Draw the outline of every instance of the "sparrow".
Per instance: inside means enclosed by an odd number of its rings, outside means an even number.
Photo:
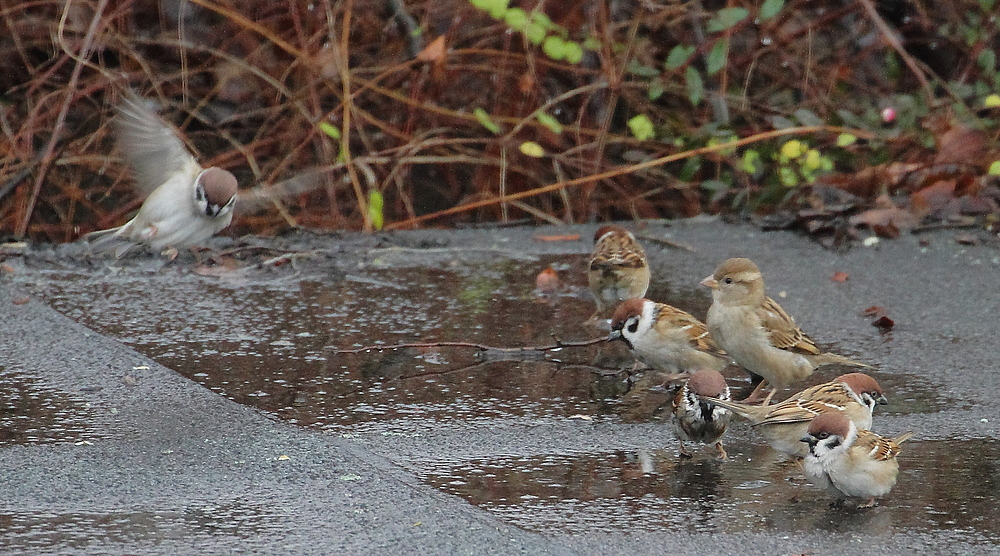
[[[837,497],[839,503],[846,497],[867,498],[867,502],[857,508],[867,508],[875,505],[875,498],[887,494],[895,484],[899,468],[896,458],[900,451],[900,444],[913,435],[909,432],[895,438],[889,439],[859,427],[844,414],[834,411],[817,417],[810,423],[807,434],[800,439],[808,445],[808,452],[803,461],[803,469],[808,479],[820,488],[826,488]]]
[[[725,408],[749,421],[752,427],[759,432],[773,449],[794,457],[805,457],[809,449],[801,440],[815,417],[828,413],[844,414],[860,429],[870,429],[872,425],[872,414],[876,405],[883,405],[889,403],[876,379],[864,373],[850,373],[839,376],[832,381],[811,387],[778,404],[766,406],[748,404],[710,397],[705,400]]]
[[[706,326],[693,316],[670,305],[657,303],[645,298],[634,298],[621,303],[615,311],[611,320],[611,331],[608,341],[620,340],[624,342],[639,361],[653,368],[670,373],[686,373],[702,369],[720,371],[727,366],[728,360],[709,335]]]
[[[146,244],[156,250],[194,246],[203,242],[230,224],[237,195],[237,180],[229,171],[216,167],[203,168],[186,148],[177,132],[139,97],[129,93],[117,107],[116,126],[117,140],[126,160],[136,175],[136,186],[140,193],[148,195],[135,217],[122,226],[90,233],[86,237],[95,253],[115,248],[118,257],[135,244]]]
[[[716,342],[736,363],[752,373],[764,378],[747,400],[755,400],[766,383],[772,387],[763,404],[769,403],[775,392],[807,377],[819,366],[835,363],[865,367],[869,366],[835,354],[822,352],[809,337],[802,332],[791,317],[772,299],[766,295],[762,274],[753,262],[745,258],[732,258],[723,262],[713,274],[702,280],[701,284],[712,289],[713,302],[708,312],[706,323],[709,332]]]
[[[708,399],[729,401],[730,392],[723,376],[716,370],[703,369],[693,372],[690,376],[676,391],[672,399],[672,411],[671,420],[675,434],[680,444],[680,453],[682,457],[691,457],[690,453],[685,450],[684,442],[691,441],[715,445],[718,460],[727,460],[727,454],[720,440],[728,425],[732,414],[726,409]]]
[[[648,288],[650,280],[650,272],[646,256],[643,249],[632,233],[618,226],[605,226],[598,229],[594,237],[595,246],[592,255],[588,273],[588,280],[598,308],[593,317],[627,299],[642,297]]]

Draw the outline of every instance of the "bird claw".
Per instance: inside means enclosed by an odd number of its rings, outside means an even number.
[[[728,455],[723,446],[721,442],[717,442],[716,445],[717,452],[716,459],[720,461],[728,461]]]

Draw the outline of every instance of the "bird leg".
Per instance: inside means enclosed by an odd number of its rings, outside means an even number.
[[[760,382],[757,386],[751,393],[748,397],[743,400],[743,403],[753,403],[760,399],[760,394],[763,387],[767,384],[766,380]],[[770,400],[770,396],[767,399],[768,403]],[[772,390],[772,396],[773,394],[773,388]]]
[[[715,446],[717,451],[717,459],[721,461],[728,461],[728,456],[725,450],[721,441],[718,441]]]
[[[771,401],[777,390],[777,388],[772,388],[765,398],[761,405],[765,406],[769,405]]]
[[[685,459],[689,459],[693,457],[693,455],[685,449],[684,442],[679,440],[679,456]]]
[[[867,509],[876,506],[876,502],[874,497],[871,497],[866,503],[858,505],[856,509]]]

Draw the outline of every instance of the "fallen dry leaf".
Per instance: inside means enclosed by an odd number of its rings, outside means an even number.
[[[11,302],[16,305],[21,305],[26,303],[30,300],[29,296],[24,296],[22,297],[16,298]]]
[[[837,282],[846,282],[849,278],[849,274],[844,272],[839,271],[834,273],[831,279]]]
[[[878,328],[882,331],[887,331],[892,329],[895,321],[884,315],[872,322],[872,325]]]
[[[960,233],[953,238],[958,244],[965,245],[978,245],[980,241],[978,237],[972,234],[968,233]]]
[[[421,61],[428,62],[435,62],[443,60],[445,53],[445,36],[441,35],[434,40],[426,47],[422,51],[417,54],[416,58]]]
[[[536,290],[539,294],[546,295],[551,295],[556,293],[561,287],[561,282],[556,271],[550,266],[538,274],[536,278]]]

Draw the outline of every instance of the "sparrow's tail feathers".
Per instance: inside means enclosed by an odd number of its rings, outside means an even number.
[[[84,238],[93,254],[99,255],[111,250],[115,250],[115,257],[119,258],[125,254],[134,244],[134,243],[124,238],[121,233],[124,226],[121,226],[113,228],[92,232],[85,235]]]
[[[914,433],[912,432],[907,432],[900,435],[896,437],[891,439],[891,441],[898,445],[904,442],[913,436]]]
[[[839,364],[867,368],[871,368],[871,366],[867,364],[859,362],[849,358],[832,353],[823,353],[816,355],[806,356],[816,367],[831,364]]]
[[[723,400],[712,397],[699,395],[699,398],[702,400],[724,408],[738,415],[743,418],[755,423],[757,422],[756,416],[744,406],[741,404]]]

